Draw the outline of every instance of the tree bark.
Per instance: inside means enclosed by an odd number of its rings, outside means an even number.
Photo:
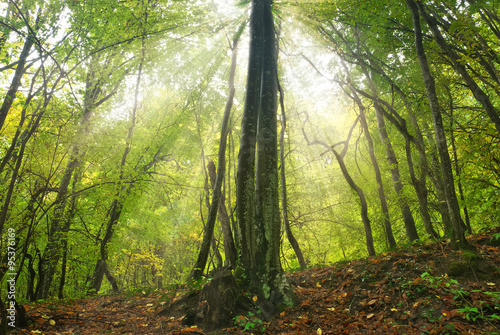
[[[292,305],[294,301],[294,294],[287,282],[280,261],[280,241],[281,223],[279,213],[279,186],[277,142],[277,52],[271,0],[253,0],[250,22],[251,35],[250,42],[250,54],[247,81],[247,90],[242,122],[242,131],[240,145],[240,154],[238,162],[237,191],[238,222],[241,250],[241,267],[249,280],[250,288],[274,305],[279,304]],[[255,152],[258,153],[255,166]]]
[[[237,200],[236,207],[237,216],[238,238],[240,247],[239,254],[240,264],[243,269],[252,269],[255,263],[255,257],[254,253],[256,249],[255,243],[256,239],[254,235],[255,223],[255,156],[257,136],[257,122],[260,105],[260,98],[262,67],[263,60],[262,49],[264,0],[254,0],[250,20],[250,42],[249,59],[245,101],[242,119],[240,145],[237,168],[236,196]]]

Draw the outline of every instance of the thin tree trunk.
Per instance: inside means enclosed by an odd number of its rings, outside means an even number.
[[[454,162],[455,173],[457,180],[457,184],[460,197],[463,204],[463,208],[465,219],[466,224],[466,228],[469,234],[472,234],[472,230],[469,216],[467,207],[465,203],[465,198],[462,185],[461,178],[461,173],[458,158],[457,150],[455,141],[454,126],[454,115],[453,113],[454,109],[452,97],[451,92],[448,92],[450,101],[450,133]]]
[[[295,253],[301,269],[306,269],[307,267],[302,251],[298,242],[292,232],[288,216],[288,208],[287,189],[286,176],[285,145],[286,117],[284,102],[284,92],[278,81],[278,88],[280,95],[281,124],[280,135],[280,171],[281,193],[282,219],[287,238]]]
[[[414,220],[411,210],[408,204],[408,201],[403,191],[403,186],[399,170],[399,164],[387,131],[384,115],[384,110],[378,99],[378,93],[367,69],[363,66],[363,71],[368,82],[371,91],[375,98],[373,101],[378,125],[379,134],[386,153],[386,155],[390,170],[394,188],[398,197],[398,204],[401,210],[405,227],[406,233],[410,241],[418,240],[419,239]]]
[[[363,129],[365,133],[365,137],[368,143],[369,153],[372,164],[374,170],[377,183],[378,187],[378,194],[384,219],[384,226],[386,238],[390,248],[396,248],[396,242],[392,230],[392,228],[389,217],[389,211],[384,189],[380,168],[375,153],[373,141],[371,137],[366,119],[365,108],[361,100],[358,96],[355,89],[349,83],[349,87],[352,93],[352,97],[355,101],[358,106],[360,122]]]
[[[395,190],[398,197],[398,201],[403,217],[406,233],[410,241],[418,240],[419,239],[412,213],[409,207],[407,199],[403,191],[403,186],[399,171],[399,164],[388,135],[381,105],[377,102],[374,103],[378,124],[379,134],[385,149],[388,163],[389,165],[392,179]]]
[[[221,129],[221,136],[219,146],[218,159],[219,163],[215,180],[213,187],[212,198],[210,206],[208,219],[197,260],[189,276],[190,279],[195,279],[201,276],[205,268],[210,248],[210,242],[212,238],[221,198],[222,194],[221,190],[225,174],[226,165],[225,162],[226,148],[228,129],[230,114],[233,104],[235,91],[234,82],[237,58],[237,47],[239,36],[239,35],[234,39],[232,60],[231,65],[228,84],[229,88],[229,96],[225,108]],[[227,240],[228,248],[231,249],[229,238],[227,235]],[[227,232],[225,233],[229,235],[231,233]]]
[[[103,238],[100,243],[100,257],[97,261],[96,265],[92,279],[91,289],[91,293],[97,294],[99,292],[102,282],[104,276],[107,270],[109,272],[107,265],[108,258],[108,246],[113,236],[114,232],[114,228],[118,221],[120,217],[122,212],[123,206],[122,202],[118,198],[118,194],[113,201],[110,208],[108,212],[109,216],[108,222],[106,226],[106,231]]]
[[[237,253],[235,245],[231,228],[231,224],[230,220],[225,203],[225,198],[224,193],[221,192],[221,196],[219,204],[218,213],[218,219],[221,225],[223,236],[223,241],[225,258],[226,260],[225,265],[229,265],[234,269],[236,265],[236,259]],[[211,160],[207,166],[210,179],[212,190],[216,184],[216,168],[214,163]]]
[[[98,293],[99,290],[102,283],[103,275],[106,274],[107,278],[111,278],[110,282],[113,286],[113,290],[118,291],[118,287],[114,278],[110,273],[107,265],[108,257],[108,246],[114,234],[114,228],[118,221],[121,215],[123,207],[123,200],[125,194],[132,185],[131,183],[128,187],[122,185],[124,181],[124,170],[128,155],[131,149],[133,135],[136,124],[136,115],[138,107],[139,91],[142,74],[142,69],[145,56],[144,55],[144,39],[142,42],[142,57],[139,66],[134,97],[134,104],[131,115],[131,124],[128,130],[125,147],[120,164],[120,175],[118,181],[118,190],[108,212],[109,216],[105,234],[100,244],[100,259],[98,259],[95,267],[91,289],[94,293]]]
[[[360,201],[361,209],[361,216],[364,228],[367,249],[369,256],[373,256],[376,254],[374,246],[373,236],[371,228],[371,225],[368,214],[368,205],[363,191],[355,182],[352,178],[345,164],[344,160],[352,133],[359,119],[359,116],[351,128],[347,139],[339,144],[345,145],[341,153],[339,153],[331,146],[321,141],[317,140],[310,141],[305,131],[304,127],[302,129],[303,135],[308,145],[318,144],[321,145],[334,154],[344,177],[351,188],[357,195]],[[304,125],[308,119],[307,115]]]
[[[427,233],[434,237],[439,237],[434,229],[431,222],[428,205],[428,194],[426,186],[426,180],[429,173],[429,167],[426,155],[423,137],[419,124],[415,116],[404,92],[399,87],[376,62],[373,61],[373,56],[370,55],[370,68],[375,70],[379,74],[386,80],[401,98],[410,118],[412,124],[415,131],[415,138],[409,134],[405,121],[392,106],[392,105],[376,96],[370,97],[370,99],[378,101],[391,111],[390,115],[383,110],[385,116],[397,129],[405,138],[406,155],[407,159],[410,176],[418,198],[420,215]],[[420,173],[418,179],[415,172],[411,151],[411,143],[414,143],[420,159]],[[358,58],[360,62],[364,64],[363,60],[367,57],[365,54],[363,58]],[[368,96],[366,93],[357,89],[357,91],[362,92],[363,95]]]

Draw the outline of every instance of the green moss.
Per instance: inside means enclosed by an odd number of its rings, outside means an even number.
[[[472,261],[480,259],[480,256],[476,253],[472,251],[464,251],[462,255],[462,259],[464,259],[466,261]]]
[[[262,286],[262,292],[265,299],[269,299],[270,295],[271,288],[270,287],[267,283],[264,283]]]
[[[467,272],[469,268],[469,264],[467,262],[457,261],[449,264],[448,269],[448,274],[451,276],[460,276]]]

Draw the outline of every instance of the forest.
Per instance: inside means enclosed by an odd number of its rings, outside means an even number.
[[[480,253],[474,242],[489,230],[492,242],[500,240],[500,163],[500,4],[492,0],[307,0],[197,0],[10,0],[0,3],[0,223],[1,333],[5,333],[9,306],[15,306],[18,319],[26,304],[175,288],[188,284],[215,287],[216,278],[236,287],[207,298],[209,309],[205,318],[215,320],[207,328],[225,327],[222,316],[233,313],[222,308],[238,289],[247,286],[250,299],[242,305],[262,311],[264,320],[292,306],[308,306],[290,273],[379,257],[397,250],[435,243],[451,251],[477,258]],[[483,271],[500,277],[499,263]]]

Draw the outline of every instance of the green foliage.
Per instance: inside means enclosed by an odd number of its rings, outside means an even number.
[[[480,320],[495,321],[500,319],[500,292],[491,292],[479,290],[473,290],[469,292],[460,287],[460,284],[455,280],[446,276],[434,276],[427,272],[425,272],[420,276],[421,280],[416,287],[416,292],[426,292],[425,288],[443,289],[454,296],[456,307],[456,311],[466,319],[473,322]],[[413,286],[415,282],[410,282],[406,285]]]
[[[261,312],[258,307],[255,314],[250,311],[249,310],[246,316],[237,316],[233,318],[235,326],[245,331],[257,331],[264,332],[266,329],[266,325],[260,317]]]
[[[5,164],[0,173],[0,208],[7,209],[4,229],[13,228],[31,258],[25,260],[17,285],[25,300],[41,278],[37,272],[54,220],[57,194],[73,152],[79,149],[78,165],[71,177],[64,213],[68,214],[66,273],[64,295],[77,298],[85,295],[99,255],[99,244],[105,233],[111,202],[126,184],[127,190],[119,199],[125,204],[109,245],[109,268],[125,290],[141,290],[185,281],[198,249],[206,216],[204,164],[216,156],[221,116],[227,99],[227,75],[230,62],[228,36],[246,43],[249,33],[246,28],[248,1],[238,1],[236,8],[213,1],[20,1],[23,18],[13,7],[9,17],[1,18],[7,25],[0,32],[8,37],[1,46],[0,97],[5,96],[30,27],[37,37],[37,45],[29,56],[30,67],[22,76],[22,90],[18,92],[0,134],[0,161]],[[415,58],[414,39],[409,13],[403,3],[394,0],[372,1],[319,1],[274,3],[273,10],[281,19],[280,83],[284,89],[287,118],[285,145],[289,221],[310,267],[365,257],[365,235],[359,216],[359,204],[346,185],[333,156],[318,147],[305,144],[302,128],[327,144],[340,147],[359,112],[342,90],[348,82],[361,89],[369,86],[360,65],[367,65],[380,99],[386,102],[388,116],[400,115],[399,125],[406,127],[411,137],[409,151],[420,182],[424,159],[430,162],[430,175],[426,176],[430,216],[436,230],[443,232],[437,188],[438,180],[430,115],[419,65]],[[426,53],[430,60],[444,114],[448,140],[454,139],[457,155],[456,182],[460,181],[465,195],[460,207],[467,206],[473,231],[498,225],[500,210],[498,133],[479,104],[423,23]],[[492,23],[499,17],[489,1],[465,6],[451,3],[428,2],[425,7],[449,26],[441,31],[495,106],[500,105],[497,71],[498,49]],[[362,129],[356,128],[345,161],[349,170],[365,192],[377,251],[387,250],[378,192]],[[228,213],[235,209],[235,179],[247,54],[240,52],[228,155],[228,173],[224,186]],[[375,136],[378,126],[371,98],[363,96],[370,134],[373,139],[389,204],[389,213],[398,244],[407,243],[396,194],[391,189],[390,165],[384,161],[385,144]],[[408,164],[405,138],[395,124],[387,122],[387,129],[400,163],[405,191],[420,233],[424,230]],[[452,294],[466,298],[452,279],[424,273],[414,291],[420,295],[435,287],[446,287]],[[125,166],[121,166],[132,109],[139,63],[144,55],[143,77],[139,85],[139,104],[133,137]],[[462,312],[470,318],[496,318],[487,306],[464,305]],[[292,248],[283,242],[283,265],[290,270],[300,266]],[[262,327],[255,315],[246,315],[238,323],[240,329],[253,330]],[[62,267],[59,261],[50,294],[56,296]],[[12,200],[5,199],[11,180],[14,185]],[[304,127],[304,111],[310,112],[311,122]],[[418,156],[417,141],[423,146],[425,156]],[[488,15],[480,15],[484,5],[492,8]],[[474,254],[463,254],[464,261],[474,261]],[[201,287],[205,282],[192,283],[192,290]],[[81,118],[90,109],[88,124]],[[500,233],[495,233],[492,240],[500,241]],[[26,268],[36,271],[33,279]],[[3,161],[10,149],[13,156]],[[111,288],[106,282],[101,291]],[[236,276],[241,283],[248,279]]]

